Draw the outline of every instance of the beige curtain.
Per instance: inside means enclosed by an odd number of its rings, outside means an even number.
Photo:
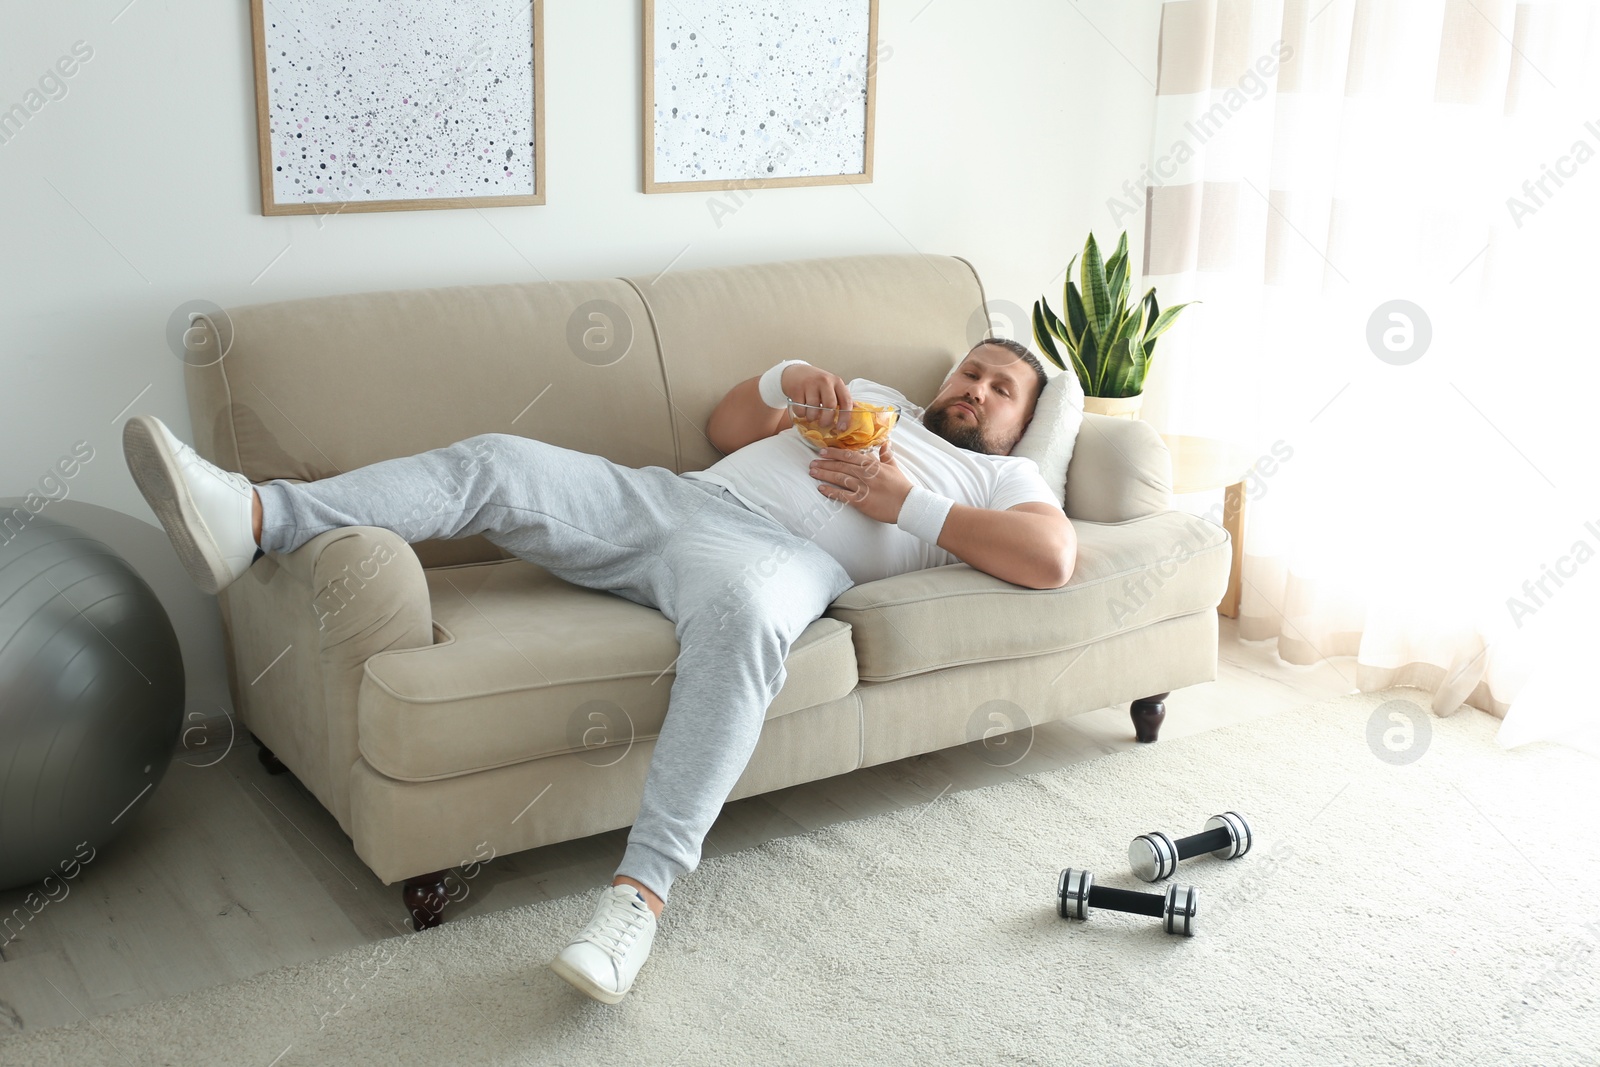
[[[1290,664],[1331,663],[1358,690],[1408,684],[1428,690],[1439,715],[1466,703],[1504,717],[1502,744],[1548,739],[1598,747],[1600,716],[1578,673],[1600,654],[1600,410],[1600,349],[1592,325],[1600,217],[1600,18],[1591,2],[1516,3],[1511,0],[1186,0],[1163,4],[1155,126],[1149,164],[1105,204],[1113,231],[1144,213],[1144,271],[1163,301],[1201,300],[1164,339],[1146,387],[1145,416],[1163,431],[1239,440],[1265,460],[1249,480],[1240,636],[1271,641]]]

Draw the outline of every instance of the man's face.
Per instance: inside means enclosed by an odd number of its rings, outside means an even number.
[[[1034,370],[1005,349],[985,344],[969,353],[924,412],[923,423],[930,431],[959,447],[986,454],[1007,455],[1021,437],[1033,413],[1038,387]]]

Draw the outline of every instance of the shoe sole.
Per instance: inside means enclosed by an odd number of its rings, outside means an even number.
[[[621,1002],[626,997],[628,989],[619,993],[604,989],[587,976],[573,968],[558,957],[550,963],[550,969],[570,984],[593,999],[604,1003],[613,1005]]]
[[[123,438],[125,458],[134,481],[171,541],[184,568],[202,592],[215,595],[233,578],[201,517],[180,474],[176,458],[167,445],[155,420],[149,416],[134,416],[124,425]]]

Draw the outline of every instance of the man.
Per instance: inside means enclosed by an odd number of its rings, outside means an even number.
[[[626,995],[648,954],[671,884],[699,863],[702,841],[753,752],[769,704],[786,680],[784,662],[793,640],[852,584],[959,561],[1021,586],[1052,589],[1066,583],[1076,563],[1074,530],[1031,460],[1009,455],[1030,420],[1046,375],[1036,358],[1016,341],[988,341],[968,352],[924,411],[893,390],[863,378],[849,382],[800,360],[788,360],[732,388],[711,415],[706,433],[725,458],[703,471],[676,474],[662,467],[628,468],[592,455],[513,435],[490,434],[306,484],[275,479],[258,485],[208,463],[151,416],[136,416],[125,425],[124,444],[130,471],[197,585],[212,594],[238,577],[264,552],[289,553],[326,530],[359,524],[390,529],[411,542],[476,534],[568,581],[657,608],[675,624],[680,649],[668,706],[624,856],[591,921],[550,964],[565,979],[595,999],[616,1004]],[[876,453],[827,449],[815,455],[791,427],[786,400],[846,409],[857,401],[899,404],[902,417]],[[448,502],[427,515],[413,503],[425,494]]]

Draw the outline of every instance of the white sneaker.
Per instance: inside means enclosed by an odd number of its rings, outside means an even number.
[[[123,435],[125,458],[136,484],[170,538],[185,569],[203,592],[214,594],[242,575],[260,554],[253,532],[253,486],[244,475],[223,470],[200,457],[193,448],[177,439],[160,420],[150,416],[135,416],[126,422]]]
[[[607,887],[603,892],[591,921],[549,965],[555,973],[591,997],[608,1004],[618,1004],[630,990],[637,974],[648,957],[657,927],[657,919],[635,887],[624,884]]]

